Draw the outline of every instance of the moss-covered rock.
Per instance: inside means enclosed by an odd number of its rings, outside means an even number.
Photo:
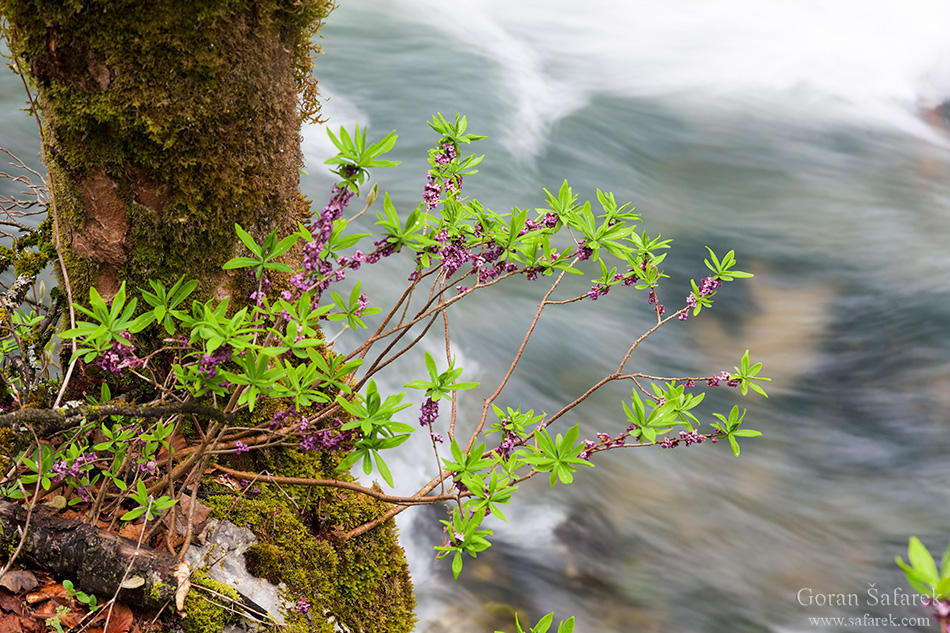
[[[202,588],[208,589],[236,603],[240,603],[240,597],[234,589],[223,583],[218,582],[208,577],[200,570],[193,573],[191,580],[193,586],[185,599],[184,610],[187,615],[180,620],[181,626],[184,633],[219,633],[225,625],[240,621],[234,609],[220,603],[224,599],[202,591]]]
[[[381,633],[412,631],[414,623],[414,597],[404,554],[398,543],[396,526],[390,521],[362,535],[349,539],[343,537],[346,532],[379,516],[387,510],[387,506],[373,499],[337,489],[257,484],[261,492],[252,498],[211,497],[214,514],[252,530],[259,542],[247,550],[245,558],[249,571],[276,584],[282,582],[289,586],[287,600],[291,606],[301,598],[310,605],[309,616],[291,611],[285,614],[290,631],[334,631],[328,616],[353,631],[370,631]],[[346,474],[333,470],[340,457],[326,451],[303,452],[292,449],[277,449],[261,455],[258,464],[260,470],[279,475],[324,479],[331,478],[351,480]]]

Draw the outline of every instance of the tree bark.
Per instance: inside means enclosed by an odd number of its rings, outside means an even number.
[[[32,81],[43,122],[43,149],[55,192],[61,238],[75,301],[83,301],[92,285],[108,300],[125,279],[130,287],[147,287],[149,278],[172,282],[184,273],[202,282],[203,295],[221,298],[235,293],[220,265],[235,254],[235,221],[258,237],[274,229],[288,233],[305,210],[297,189],[300,165],[298,92],[311,100],[303,104],[309,113],[314,109],[309,39],[330,8],[327,0],[194,1],[190,0],[96,0],[80,2],[0,0],[0,12],[9,22],[13,53]]]

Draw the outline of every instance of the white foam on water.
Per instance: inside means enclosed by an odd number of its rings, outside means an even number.
[[[461,0],[450,3],[433,0],[408,0],[395,9],[403,19],[412,18],[445,32],[448,46],[458,47],[489,60],[511,104],[508,146],[514,153],[537,155],[553,125],[602,93],[628,97],[676,97],[688,102],[718,102],[740,108],[754,107],[758,103],[800,116],[852,118],[865,123],[892,126],[906,132],[924,133],[926,126],[918,118],[920,109],[935,107],[950,97],[950,4],[939,0],[908,0],[898,3],[881,0],[774,0],[770,3],[746,0],[673,0],[662,4],[651,0],[590,0],[582,4],[560,0],[513,2],[498,0]]]

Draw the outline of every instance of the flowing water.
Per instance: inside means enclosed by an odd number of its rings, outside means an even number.
[[[772,379],[769,398],[740,398],[729,388],[708,389],[707,403],[723,411],[738,402],[763,438],[745,442],[737,460],[724,445],[611,451],[567,488],[532,480],[495,529],[494,548],[466,564],[461,580],[453,583],[447,564],[433,563],[431,546],[441,541],[438,511],[408,511],[399,517],[419,600],[419,631],[493,631],[507,605],[535,620],[548,611],[577,616],[579,631],[803,632],[817,630],[935,630],[935,625],[901,623],[925,611],[902,603],[910,590],[893,561],[913,534],[939,552],[950,538],[950,472],[944,443],[950,435],[950,137],[939,105],[950,98],[950,4],[934,1],[711,0],[547,2],[366,0],[344,3],[329,19],[317,68],[331,126],[367,124],[373,138],[397,128],[399,170],[375,174],[402,210],[417,205],[426,178],[426,151],[437,139],[425,124],[434,112],[467,114],[471,132],[490,136],[472,148],[487,156],[478,175],[466,178],[465,191],[495,209],[544,206],[542,188],[556,189],[565,178],[587,199],[603,188],[644,213],[643,230],[674,239],[661,300],[678,306],[692,278],[704,277],[705,244],[720,253],[733,249],[754,279],[725,287],[711,312],[664,329],[633,358],[636,370],[676,376],[732,368],[747,347]],[[634,337],[650,323],[644,295],[618,289],[602,300],[565,307],[541,326],[501,404],[552,412],[617,366],[617,336]],[[455,315],[459,360],[469,378],[490,384],[504,371],[541,293],[539,285],[514,283]],[[2,143],[35,160],[35,126],[21,114],[17,79],[8,73],[0,78]],[[617,387],[564,420],[586,431],[616,433],[625,428]],[[331,185],[320,164],[332,152],[322,127],[303,131],[309,172],[301,186],[320,205]],[[406,458],[392,462],[403,493],[431,477],[433,458],[421,441]],[[371,298],[381,296],[410,272],[403,263],[363,277]],[[464,425],[485,392],[461,398]],[[400,375],[384,386],[392,390],[416,376]],[[845,617],[838,625],[812,618]]]

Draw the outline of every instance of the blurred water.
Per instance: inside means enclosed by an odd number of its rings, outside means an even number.
[[[733,248],[756,279],[724,289],[714,310],[663,331],[633,359],[636,370],[679,375],[732,367],[747,347],[766,364],[772,398],[739,400],[730,389],[710,390],[706,402],[720,411],[739,401],[764,438],[746,443],[738,460],[723,446],[611,452],[571,487],[550,490],[545,481],[530,481],[486,554],[466,563],[461,581],[453,584],[447,565],[433,563],[431,547],[442,539],[436,510],[407,511],[399,518],[419,598],[420,631],[493,631],[493,603],[512,605],[535,619],[548,611],[577,616],[580,631],[809,631],[824,628],[809,617],[919,617],[915,607],[875,604],[866,591],[909,590],[893,562],[913,533],[939,551],[950,537],[946,450],[950,376],[950,139],[935,107],[950,96],[950,5],[942,2],[677,0],[673,2],[544,2],[366,0],[342,5],[327,22],[318,69],[331,126],[367,124],[375,137],[397,128],[399,172],[376,174],[401,210],[416,206],[426,177],[425,151],[437,139],[424,123],[435,113],[465,112],[473,132],[490,136],[474,148],[487,156],[478,175],[466,179],[466,192],[494,209],[543,206],[542,188],[554,189],[566,178],[586,198],[600,186],[644,213],[644,230],[674,239],[662,301],[675,306],[685,296],[689,277],[703,277],[704,244],[721,253]],[[553,411],[617,365],[617,334],[635,335],[650,323],[644,295],[617,290],[595,304],[570,305],[543,323],[501,405]],[[542,289],[517,282],[454,314],[459,355],[467,375],[493,386],[520,340]],[[0,76],[0,143],[35,156],[34,127],[15,111],[23,100],[10,73]],[[625,427],[618,401],[628,390],[608,390],[564,423],[582,422],[586,435]],[[332,184],[319,165],[332,151],[321,127],[303,131],[309,171],[301,186],[318,205]],[[423,437],[409,456],[393,465],[406,489],[431,477],[433,460]],[[381,296],[405,280],[409,267],[395,262],[363,276],[369,296]],[[858,594],[860,606],[801,605],[795,595],[805,587],[824,594]],[[384,386],[396,390],[422,362],[410,359]],[[486,391],[462,397],[463,423],[471,421]],[[835,630],[878,631],[862,621]]]

